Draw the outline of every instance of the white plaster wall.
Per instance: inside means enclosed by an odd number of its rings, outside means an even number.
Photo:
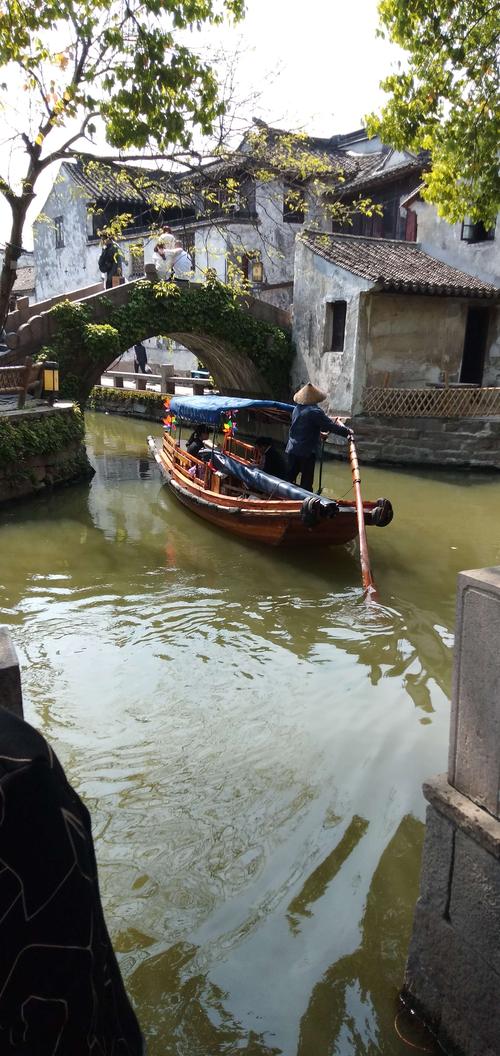
[[[308,380],[327,393],[329,407],[332,412],[349,414],[352,410],[354,390],[354,380],[358,355],[358,329],[360,297],[369,287],[370,283],[339,268],[314,253],[301,242],[297,242],[295,264],[293,337],[296,349],[296,353],[292,368],[292,380],[295,386]],[[345,300],[347,305],[344,348],[343,352],[331,352],[328,347],[327,306],[335,300]]]
[[[380,387],[387,383],[390,387],[405,388],[425,387],[427,382],[437,382],[442,380],[445,371],[449,374],[459,373],[462,358],[468,302],[456,298],[395,295],[382,294],[371,295],[370,323],[367,335],[366,350],[366,384],[373,387]]]
[[[61,170],[45,203],[42,213],[47,219],[37,219],[33,227],[34,243],[34,256],[36,268],[36,300],[42,300],[52,296],[90,285],[98,280],[87,251],[87,210],[85,193],[70,178],[65,171]],[[62,216],[64,225],[64,247],[56,249],[56,234],[53,221],[57,216]]]
[[[427,384],[442,382],[447,374],[449,381],[458,381],[462,362],[468,307],[480,305],[488,310],[487,302],[469,301],[461,298],[394,295],[380,293],[368,295],[364,313],[360,312],[360,353],[358,360],[356,383],[356,398],[360,402],[362,386],[406,388],[425,388]],[[490,319],[483,378],[483,386],[500,385],[500,309],[489,307]]]
[[[437,215],[435,207],[425,202],[418,201],[410,207],[417,213],[417,240],[423,250],[436,258],[461,269],[469,274],[477,276],[500,287],[500,216],[497,220],[495,240],[469,244],[461,239],[461,223],[451,225]]]
[[[293,280],[293,259],[295,238],[302,225],[284,222],[282,214],[283,204],[283,181],[274,181],[267,184],[258,184],[256,190],[257,222],[229,222],[225,219],[199,225],[195,230],[196,267],[203,272],[208,268],[214,269],[219,279],[224,282],[226,278],[226,261],[231,254],[240,256],[246,252],[259,251],[264,269],[264,285]],[[255,286],[257,296],[259,287]]]
[[[103,278],[97,264],[103,247],[100,240],[88,241],[87,228],[87,197],[83,189],[76,184],[65,170],[61,170],[46,201],[42,211],[42,219],[38,218],[33,225],[34,245],[34,261],[36,268],[36,299],[41,300],[95,284]],[[131,256],[131,245],[146,240],[146,235],[136,234],[117,241],[124,256],[123,275],[132,277]],[[56,248],[56,235],[53,221],[57,216],[62,216],[64,225],[64,247]]]
[[[158,337],[151,337],[142,341],[147,351],[148,363],[154,373],[158,373],[161,365],[173,365],[176,371],[197,370],[198,360],[187,348],[175,342]],[[132,347],[124,353],[114,365],[114,369],[133,370],[134,352]]]

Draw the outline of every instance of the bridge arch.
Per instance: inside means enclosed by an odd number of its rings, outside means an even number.
[[[124,284],[108,291],[96,293],[77,301],[62,301],[39,315],[34,314],[18,331],[16,345],[30,355],[42,349],[59,361],[63,394],[84,404],[92,388],[112,362],[137,342],[159,334],[176,340],[195,354],[213,376],[216,386],[223,392],[248,395],[286,397],[289,391],[289,372],[292,355],[290,333],[285,327],[288,321],[285,313],[253,298],[239,297],[225,285],[215,282],[203,284],[161,283],[147,279]]]

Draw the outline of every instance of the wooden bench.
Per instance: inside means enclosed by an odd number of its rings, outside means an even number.
[[[27,356],[23,365],[0,366],[0,395],[18,395],[18,410],[25,406],[27,392],[33,392],[33,394],[40,395],[42,386],[41,374],[43,363],[33,365],[32,357]]]

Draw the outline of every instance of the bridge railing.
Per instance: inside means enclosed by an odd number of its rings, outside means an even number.
[[[146,374],[117,370],[107,370],[101,377],[101,382],[111,381],[110,387],[134,389],[140,391],[145,391],[148,385],[158,387],[161,393],[174,395],[176,391],[176,386],[190,389],[194,395],[203,395],[205,391],[212,391],[214,387],[213,383],[207,379],[194,378],[183,375],[174,375],[170,366],[160,368],[161,374]]]

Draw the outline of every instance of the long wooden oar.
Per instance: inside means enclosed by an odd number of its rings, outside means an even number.
[[[362,576],[362,581],[365,592],[365,601],[379,601],[377,589],[372,574],[368,550],[364,518],[363,504],[361,494],[359,465],[354,441],[352,438],[349,442],[349,454],[356,504],[360,550],[360,557]]]

